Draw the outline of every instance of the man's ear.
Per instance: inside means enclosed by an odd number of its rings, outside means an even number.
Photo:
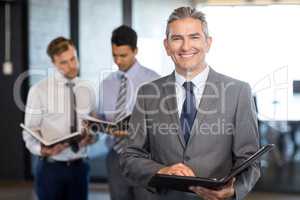
[[[134,52],[135,55],[137,55],[138,51],[138,47],[136,47],[133,52]]]
[[[209,52],[212,42],[212,37],[209,36],[206,38],[207,48],[206,52]]]
[[[53,65],[57,65],[56,64],[55,60],[56,62],[56,56],[58,55],[53,55],[51,58],[50,56],[51,62]]]
[[[54,59],[51,59],[51,63],[54,64],[52,65],[56,67],[56,63],[55,63]]]
[[[168,41],[168,40],[166,37],[164,40],[164,46],[167,54],[169,57],[171,53],[170,52]]]

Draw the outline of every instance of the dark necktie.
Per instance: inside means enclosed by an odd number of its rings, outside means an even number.
[[[184,101],[180,118],[181,125],[182,131],[184,135],[185,142],[187,143],[189,139],[191,130],[193,125],[194,120],[197,112],[196,106],[196,102],[194,94],[193,89],[194,86],[192,82],[186,82],[182,85],[184,86],[185,90],[186,97]]]
[[[75,94],[73,90],[73,87],[76,85],[70,80],[67,81],[66,85],[69,89],[70,99],[70,130],[71,134],[77,132],[77,121],[76,104],[76,98]],[[77,142],[75,141],[71,141],[70,144],[71,150],[76,153],[77,152],[79,151],[79,146]]]

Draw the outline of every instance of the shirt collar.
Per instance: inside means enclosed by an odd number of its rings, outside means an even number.
[[[55,69],[54,72],[54,76],[57,81],[62,83],[66,83],[70,80],[71,82],[76,83],[78,81],[78,77],[76,76],[75,78],[71,79],[66,78],[59,70]]]
[[[138,71],[140,67],[140,65],[138,61],[135,61],[135,62],[130,69],[129,68],[126,72],[119,70],[117,71],[117,75],[119,78],[123,75],[125,75],[126,78],[131,79],[135,77],[136,76],[137,76]]]
[[[191,81],[194,85],[197,89],[198,88],[206,82],[210,69],[209,65],[208,67],[207,65],[204,70],[193,78]],[[175,70],[175,80],[178,85],[182,86],[185,81],[186,81],[185,77],[180,74]]]

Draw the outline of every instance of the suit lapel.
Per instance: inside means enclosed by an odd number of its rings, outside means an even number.
[[[182,144],[183,148],[185,148],[186,144],[182,133],[181,132],[181,127],[179,118],[178,113],[178,108],[176,94],[175,84],[176,84],[175,78],[175,74],[174,72],[167,77],[166,76],[166,81],[163,86],[163,93],[162,98],[167,97],[167,99],[165,101],[167,107],[169,112],[169,116],[172,118],[172,122],[174,122],[179,125],[180,128],[178,129],[177,134],[181,144]]]
[[[198,107],[198,111],[196,115],[196,118],[194,122],[194,125],[197,120],[200,125],[204,122],[205,118],[212,110],[216,108],[217,102],[220,98],[210,98],[213,96],[217,95],[220,91],[220,89],[218,75],[211,67],[208,76],[203,93]],[[195,126],[193,126],[189,140],[190,142],[192,138],[199,130],[195,130]]]

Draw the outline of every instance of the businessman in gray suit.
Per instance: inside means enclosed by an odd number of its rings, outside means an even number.
[[[172,59],[175,65],[175,71],[170,75],[144,85],[140,88],[136,104],[132,116],[129,131],[130,138],[124,151],[121,156],[121,164],[124,175],[133,183],[147,187],[150,180],[156,174],[164,174],[184,176],[194,176],[220,178],[226,175],[236,166],[259,149],[259,139],[255,109],[250,87],[247,83],[231,78],[216,72],[205,61],[205,55],[209,51],[212,41],[208,33],[207,24],[204,14],[189,7],[181,7],[173,11],[168,20],[164,45],[167,53]],[[200,199],[210,200],[233,199],[243,199],[256,183],[260,176],[260,170],[257,162],[218,190],[196,187],[190,188],[193,193],[188,193],[168,190],[155,193],[155,199],[185,200]]]

